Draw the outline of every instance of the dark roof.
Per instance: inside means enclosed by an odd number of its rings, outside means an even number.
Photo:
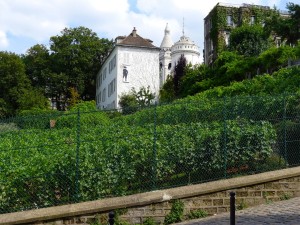
[[[122,40],[121,39],[119,43],[115,44],[118,45],[131,46],[140,47],[155,48],[159,48],[153,45],[151,40],[149,39],[145,39],[137,34],[136,31],[135,27],[132,32]]]

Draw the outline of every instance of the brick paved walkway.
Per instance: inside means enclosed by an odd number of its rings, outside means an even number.
[[[254,207],[238,211],[236,211],[236,225],[280,225],[278,224],[287,225],[300,225],[300,197],[287,200],[259,206]],[[179,225],[230,225],[230,213],[223,213],[218,215],[209,217],[202,219],[188,221],[176,224]]]

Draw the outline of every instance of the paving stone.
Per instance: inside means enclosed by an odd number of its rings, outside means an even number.
[[[242,210],[236,212],[236,225],[284,225],[300,225],[300,197],[273,203],[249,208]],[[182,222],[176,225],[230,225],[230,214],[228,211],[227,213],[223,213],[213,216],[201,219],[194,220]]]

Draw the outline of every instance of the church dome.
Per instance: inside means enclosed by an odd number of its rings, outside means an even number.
[[[165,29],[165,33],[164,37],[160,46],[160,48],[165,49],[170,49],[173,44],[173,42],[170,35],[170,31],[168,27],[168,24],[167,24]]]
[[[178,41],[173,45],[171,49],[172,53],[179,52],[190,52],[199,53],[200,55],[199,48],[189,37],[188,37],[184,35],[182,36],[181,36],[179,41]]]

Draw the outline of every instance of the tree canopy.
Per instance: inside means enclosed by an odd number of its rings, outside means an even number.
[[[263,26],[259,25],[243,25],[243,26],[233,29],[230,35],[229,42],[229,49],[232,51],[236,51],[238,54],[246,56],[257,56],[262,52],[269,48],[270,47],[270,43],[268,39],[268,34],[264,32]]]
[[[0,52],[0,100],[1,104],[0,111],[0,117],[8,116],[16,114],[20,110],[35,108],[46,108],[48,105],[47,100],[39,90],[32,87],[31,83],[27,76],[25,72],[25,66],[20,56],[13,53],[7,52]]]
[[[44,95],[48,98],[52,99],[56,104],[57,109],[62,110],[66,109],[67,105],[74,94],[78,95],[80,100],[93,100],[95,96],[95,81],[97,72],[111,49],[113,45],[113,42],[107,39],[99,38],[95,32],[85,27],[79,27],[75,28],[66,28],[62,30],[60,35],[50,37],[50,50],[43,45],[37,44],[30,48],[23,57],[23,60],[26,66],[26,72],[31,81],[34,86],[43,91]]]

